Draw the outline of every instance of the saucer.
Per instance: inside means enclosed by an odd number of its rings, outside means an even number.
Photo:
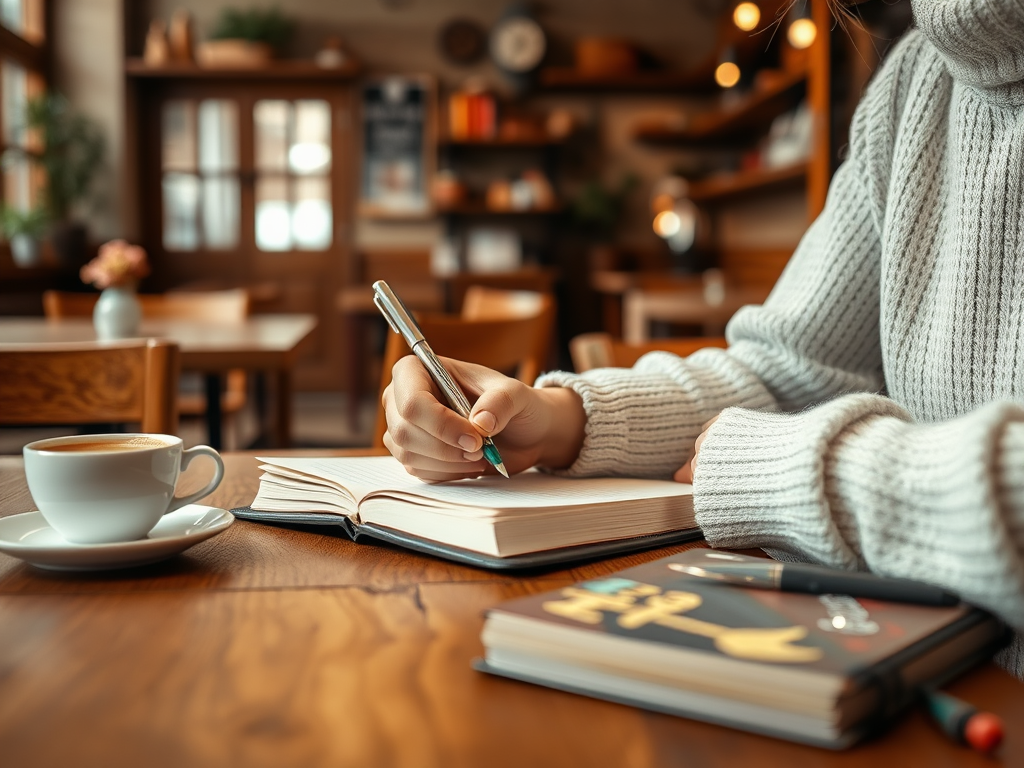
[[[221,533],[235,521],[234,516],[226,510],[202,505],[187,505],[162,517],[147,538],[133,541],[97,544],[76,544],[67,542],[49,526],[40,512],[36,511],[0,518],[0,551],[44,569],[71,571],[91,571],[133,567],[152,563],[175,555],[206,539]]]

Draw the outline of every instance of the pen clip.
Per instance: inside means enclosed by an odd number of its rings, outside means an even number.
[[[375,294],[373,298],[373,302],[382,313],[394,333],[401,335],[401,332],[391,314],[388,310],[385,304],[381,301],[380,296]]]

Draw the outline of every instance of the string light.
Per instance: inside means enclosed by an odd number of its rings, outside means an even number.
[[[755,29],[759,23],[761,14],[758,5],[753,2],[740,2],[735,8],[733,12],[733,22],[741,31],[751,31]]]
[[[797,0],[793,7],[792,20],[787,31],[787,38],[790,44],[797,49],[806,49],[814,43],[817,35],[817,28],[810,15],[806,0]]]

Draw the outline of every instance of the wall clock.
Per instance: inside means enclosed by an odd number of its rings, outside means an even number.
[[[490,34],[490,54],[496,65],[504,72],[514,77],[523,77],[534,71],[541,64],[547,49],[547,37],[539,23],[522,7],[514,6],[497,21]]]
[[[469,19],[458,18],[448,22],[441,30],[439,36],[439,45],[443,54],[450,62],[461,65],[469,65],[474,63],[482,57],[487,47],[487,38],[484,29],[476,22]]]

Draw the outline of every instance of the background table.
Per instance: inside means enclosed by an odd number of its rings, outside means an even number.
[[[993,765],[993,761],[951,744],[920,711],[913,711],[884,736],[847,752],[835,753],[488,676],[471,670],[469,661],[483,652],[479,639],[484,610],[507,598],[553,589],[679,551],[683,546],[525,576],[490,573],[379,545],[356,544],[327,535],[238,521],[225,533],[163,563],[134,570],[93,575],[49,573],[0,554],[0,764],[14,768],[169,767],[401,766],[458,768],[546,766],[786,766],[927,766],[931,768]],[[1024,686],[990,664],[951,685],[950,691],[1002,715],[1010,731],[1001,756],[1003,765],[1024,765]],[[257,463],[252,455],[228,454],[226,480],[209,501],[227,508],[251,501],[257,486]],[[19,458],[0,459],[0,516],[32,510]],[[193,485],[207,475],[197,461]]]
[[[182,369],[203,373],[207,379],[206,415],[209,444],[218,449],[221,445],[221,376],[231,369],[243,369],[253,372],[267,372],[273,374],[275,395],[272,442],[275,446],[288,447],[291,441],[292,375],[294,364],[317,324],[316,316],[307,314],[281,315],[254,315],[239,323],[215,323],[168,319],[144,319],[139,328],[139,337],[158,337],[176,341],[180,347]],[[30,318],[0,318],[0,342],[32,344],[67,342],[94,341],[96,337],[91,320]]]

